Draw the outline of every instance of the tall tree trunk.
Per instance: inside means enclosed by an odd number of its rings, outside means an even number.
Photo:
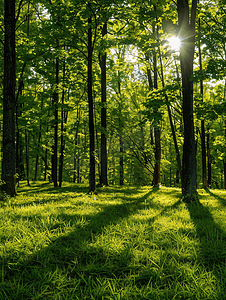
[[[202,178],[203,188],[206,189],[207,187],[207,181],[206,162],[206,153],[205,134],[205,122],[203,118],[201,121],[201,140],[202,158]],[[198,46],[199,52],[199,58],[200,72],[202,76],[203,67],[202,69],[202,61],[201,48],[200,37]],[[203,81],[201,78],[200,83],[200,92],[202,97],[202,101],[204,101],[203,97],[204,97]],[[201,22],[199,17],[199,28],[201,28]]]
[[[30,169],[29,160],[29,139],[27,130],[25,127],[25,141],[26,147],[25,145],[26,153],[26,174],[27,182],[28,186],[30,186],[29,175],[29,167]]]
[[[38,168],[39,158],[39,154],[36,155],[35,170],[34,181],[38,180],[37,179]],[[40,149],[41,143],[41,131],[42,127],[41,124],[39,128],[38,143],[38,149]]]
[[[208,126],[207,131],[207,157],[208,173],[208,187],[211,188],[212,179],[211,176],[212,178],[211,165],[211,159],[210,144],[210,131],[209,133],[210,128]]]
[[[42,128],[41,122],[40,121],[39,130],[38,137],[38,141],[37,148],[40,149],[41,147]],[[35,173],[34,178],[35,182],[37,179],[38,169],[39,159],[39,155],[40,157],[39,152],[36,156],[35,169]],[[41,112],[43,108],[43,97],[41,100]]]
[[[80,175],[79,174],[80,166],[80,162],[79,155],[80,157],[79,149],[79,147],[77,151],[76,147],[77,148],[76,146],[79,145],[80,141],[79,135],[79,131],[80,115],[80,110],[81,106],[77,106],[77,124],[75,134],[75,144],[74,161],[74,171],[73,182],[75,183],[77,177],[77,183],[80,183],[80,178],[79,180]]]
[[[160,177],[160,172],[161,154],[161,133],[160,124],[157,124],[159,123],[155,121],[154,128],[154,132],[155,150],[155,163],[153,179],[153,185],[157,187],[158,186],[159,186],[161,178]],[[154,66],[154,88],[157,89],[158,89],[158,83],[157,79],[158,75],[157,66],[157,56],[156,52],[154,52],[153,63],[154,63],[153,68]]]
[[[123,130],[122,130],[121,113],[121,103],[119,103],[119,124],[120,132],[119,139],[119,143],[120,149],[119,147],[120,152],[119,157],[119,183],[120,185],[124,185],[124,162],[123,151],[124,153],[122,137]],[[118,73],[118,93],[120,97],[121,91],[120,74],[119,70]]]
[[[180,59],[182,78],[183,100],[182,108],[183,110],[184,136],[183,152],[182,167],[182,193],[185,201],[189,202],[195,199],[195,195],[197,194],[196,185],[196,160],[195,141],[194,128],[193,105],[193,82],[191,78],[193,71],[194,50],[195,44],[195,22],[196,16],[197,0],[193,0],[192,3],[191,13],[190,15],[188,0],[177,0],[178,16],[179,29],[181,41],[180,55]],[[191,20],[188,19],[191,14]]]
[[[101,111],[101,125],[102,129],[101,134],[101,171],[100,184],[103,185],[107,186],[108,184],[107,171],[107,143],[106,132],[107,128],[106,117],[106,99],[107,101],[106,92],[106,53],[102,55],[101,60],[101,100],[102,104]],[[102,33],[103,38],[107,33],[107,22],[105,22],[103,26]]]
[[[123,143],[121,135],[120,136],[119,140],[120,146],[120,159],[119,168],[120,166],[119,171],[119,176],[120,178],[119,183],[121,186],[124,185],[124,165],[123,154],[124,150],[123,147]]]
[[[88,96],[89,116],[89,135],[90,147],[89,151],[90,156],[90,160],[89,181],[89,192],[95,192],[96,188],[95,169],[95,141],[94,122],[93,105],[92,84],[92,56],[93,52],[92,37],[92,19],[90,16],[88,19],[88,26],[89,24],[88,33]]]
[[[63,176],[63,161],[64,157],[65,143],[64,134],[66,130],[64,124],[66,124],[67,120],[66,121],[67,112],[64,111],[64,102],[65,92],[64,88],[62,92],[61,103],[62,104],[61,111],[61,127],[60,144],[60,149],[59,166],[59,184],[60,188],[62,186]],[[64,61],[63,68],[63,82],[64,84],[65,76],[65,63]]]
[[[4,23],[5,27],[4,50],[4,70],[3,93],[3,145],[2,152],[3,150],[2,168],[2,179],[5,183],[5,192],[11,196],[16,196],[16,191],[15,172],[16,174],[15,165],[16,161],[15,160],[15,97],[16,75],[16,61],[15,38],[15,28],[16,24],[15,15],[15,0],[4,0]]]
[[[59,94],[57,88],[58,90],[59,80],[59,61],[57,57],[56,62],[56,89],[53,95],[53,99],[54,115],[55,120],[54,129],[54,142],[53,146],[52,163],[52,179],[54,184],[54,188],[58,186],[57,178],[57,174],[58,148],[58,108]]]

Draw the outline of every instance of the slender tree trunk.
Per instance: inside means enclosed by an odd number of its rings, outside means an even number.
[[[29,167],[30,169],[29,160],[29,139],[27,130],[25,127],[25,141],[26,147],[25,145],[26,153],[26,174],[27,182],[28,186],[30,186],[29,177]]]
[[[123,151],[124,153],[123,144],[122,136],[123,130],[122,130],[121,113],[121,103],[119,103],[119,122],[120,132],[119,139],[119,143],[120,149],[119,147],[120,152],[119,157],[119,183],[120,185],[124,185],[124,164]],[[118,70],[118,93],[120,96],[121,92],[120,73]]]
[[[5,27],[4,48],[4,70],[3,93],[3,145],[2,152],[3,150],[2,169],[2,180],[6,183],[4,188],[7,194],[11,196],[16,196],[16,187],[15,175],[16,171],[15,169],[16,165],[15,156],[15,97],[16,75],[16,59],[15,36],[15,27],[16,23],[15,16],[15,0],[4,0],[4,23]]]
[[[209,131],[210,129],[208,126],[207,131],[207,157],[208,173],[208,187],[210,188],[212,183],[211,164],[211,159],[210,144],[210,135]]]
[[[160,172],[161,154],[161,133],[160,124],[157,124],[159,123],[155,121],[154,128],[154,132],[155,150],[155,163],[153,181],[153,185],[157,187],[158,186],[159,186],[161,178],[160,177]],[[153,61],[154,63],[154,88],[157,89],[158,89],[158,83],[157,79],[158,75],[157,66],[157,55],[155,51],[154,53]]]
[[[58,149],[58,105],[59,97],[58,90],[56,90],[53,95],[53,99],[54,115],[55,120],[54,129],[54,141],[52,159],[52,178],[54,185],[54,187],[58,187],[57,176]],[[59,61],[57,57],[56,62],[56,89],[58,89],[59,81]]]
[[[119,183],[120,185],[124,185],[124,167],[123,152],[124,152],[123,147],[123,143],[121,135],[120,136],[119,140],[120,144],[120,161],[119,176],[120,178]]]
[[[205,134],[205,123],[204,119],[202,120],[201,121],[201,140],[202,158],[202,178],[203,188],[206,189],[207,187],[207,181],[206,162],[206,153]],[[202,76],[203,67],[202,69],[202,61],[201,48],[200,37],[198,46],[199,52],[199,58],[200,72]],[[202,102],[204,99],[203,100],[204,95],[203,85],[203,81],[201,78],[200,83],[200,91],[202,98]],[[199,17],[199,28],[201,28],[200,19]]]
[[[191,78],[193,71],[194,48],[195,46],[195,24],[196,14],[197,0],[192,1],[191,15],[189,11],[189,7],[188,0],[177,0],[178,14],[178,18],[180,37],[182,42],[180,52],[180,59],[182,78],[183,100],[182,108],[183,110],[184,134],[183,156],[182,163],[182,192],[185,201],[189,202],[195,199],[195,195],[197,194],[196,187],[196,160],[195,141],[194,128],[193,105],[193,82]],[[189,14],[191,16],[191,20],[189,20]]]
[[[67,112],[64,111],[64,103],[65,91],[64,88],[62,92],[61,105],[62,103],[61,112],[61,125],[60,146],[60,150],[59,167],[59,184],[60,188],[62,186],[63,176],[63,161],[64,157],[65,143],[64,134],[66,130],[65,129],[64,122],[66,125],[67,119],[66,121]],[[64,84],[65,76],[65,63],[64,61],[63,68],[63,82]]]
[[[88,95],[89,115],[89,132],[90,150],[89,148],[90,154],[90,160],[89,181],[89,192],[95,192],[96,188],[95,169],[95,141],[94,122],[93,105],[92,84],[92,56],[93,52],[92,37],[92,19],[90,16],[88,19],[88,26],[89,24],[88,33]]]
[[[107,143],[106,132],[107,128],[106,115],[106,102],[107,98],[106,93],[106,52],[101,58],[101,100],[102,104],[101,111],[101,125],[102,129],[101,134],[101,171],[100,184],[103,185],[107,186],[108,184],[107,171]],[[103,26],[102,33],[103,38],[107,33],[107,22],[105,22]]]
[[[224,188],[226,191],[226,158],[224,158],[223,163],[224,177]],[[225,139],[226,137],[226,120],[224,121],[225,125]]]
[[[35,170],[34,181],[38,180],[37,179],[38,168],[39,158],[39,154],[36,155]],[[42,127],[41,124],[39,128],[40,132],[39,130],[38,143],[38,147],[40,150],[41,142],[41,131]]]

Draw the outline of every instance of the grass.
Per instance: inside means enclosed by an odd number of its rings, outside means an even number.
[[[25,181],[18,190],[18,196],[0,204],[0,300],[45,299],[63,300],[72,299],[110,299],[114,300],[125,299],[192,299],[226,299],[226,192],[214,190],[199,190],[199,205],[189,205],[181,202],[181,193],[179,189],[162,187],[158,190],[151,187],[106,187],[98,190],[98,195],[87,195],[85,186],[81,185],[65,184],[64,188],[53,188],[50,184],[33,183],[31,188],[26,187]]]

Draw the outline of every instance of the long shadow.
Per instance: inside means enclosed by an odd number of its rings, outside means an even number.
[[[110,205],[106,205],[98,214],[86,216],[81,214],[62,213],[58,215],[59,220],[63,219],[75,227],[74,231],[57,238],[47,246],[28,257],[26,261],[17,262],[11,257],[8,258],[9,262],[11,261],[15,263],[15,267],[7,270],[4,275],[6,281],[12,278],[15,280],[23,280],[33,285],[33,290],[37,292],[40,290],[40,283],[43,279],[46,285],[53,286],[53,275],[55,271],[61,269],[65,276],[74,278],[78,281],[80,285],[86,285],[90,277],[99,272],[103,275],[114,278],[117,276],[121,277],[130,272],[132,267],[128,265],[128,259],[131,254],[125,248],[119,253],[112,254],[111,264],[109,264],[109,253],[104,253],[102,248],[87,246],[91,244],[97,235],[102,233],[107,226],[118,223],[122,219],[132,214],[143,207],[143,202],[154,192],[150,191],[141,197],[136,199],[131,199],[122,204]],[[24,290],[24,295],[13,299],[28,299],[28,291]],[[179,200],[171,206],[173,209],[179,205],[180,200]],[[77,273],[83,268],[83,278]],[[5,293],[9,293],[9,286],[5,286]],[[53,228],[49,228],[49,230],[57,230],[57,225]],[[170,208],[168,207],[160,213],[162,213]],[[155,217],[149,221],[154,222]],[[83,219],[84,217],[84,222],[77,222]],[[62,221],[59,225],[62,226]],[[93,263],[95,260],[95,266]]]
[[[226,199],[217,195],[213,193],[208,189],[206,191],[212,196],[218,200],[222,206],[226,206]]]
[[[226,299],[226,280],[225,273],[226,251],[226,232],[215,222],[213,217],[208,208],[202,205],[203,204],[199,201],[195,204],[186,204],[191,218],[195,226],[197,235],[199,239],[200,243],[200,263],[203,264],[207,271],[211,272],[215,276],[218,287],[218,294],[216,299]]]

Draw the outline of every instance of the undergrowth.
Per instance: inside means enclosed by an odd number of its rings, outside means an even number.
[[[191,205],[182,202],[180,189],[162,187],[158,189],[147,187],[108,187],[100,188],[97,195],[88,195],[84,185],[65,184],[63,188],[54,188],[46,183],[33,183],[31,187],[27,187],[24,182],[18,189],[18,196],[0,203],[0,300],[45,299],[63,300],[70,299],[110,299],[114,300],[125,299],[171,299],[226,299],[226,191],[199,190],[199,203]]]

